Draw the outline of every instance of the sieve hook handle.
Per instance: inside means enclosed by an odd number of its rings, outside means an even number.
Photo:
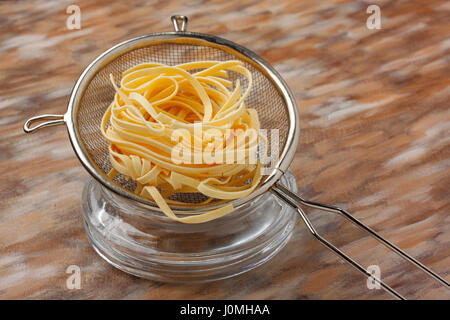
[[[186,28],[188,20],[188,17],[183,15],[175,15],[170,17],[173,24],[174,28],[176,32],[186,32]]]
[[[404,259],[408,261],[447,288],[450,289],[450,284],[444,279],[433,271],[411,256],[387,240],[382,237],[377,233],[344,210],[336,207],[315,202],[306,200],[289,190],[280,184],[278,184],[271,189],[271,192],[296,209],[305,224],[314,237],[329,249],[339,256],[366,276],[370,277],[380,284],[382,288],[397,298],[402,300],[406,299],[404,297],[379,279],[376,278],[362,267],[359,263],[355,261],[320,235],[313,226],[310,220],[302,209],[302,206],[305,206],[343,215],[343,216],[361,229],[367,232],[377,240]]]
[[[33,117],[27,120],[24,125],[23,129],[25,133],[30,133],[34,132],[39,129],[44,127],[58,125],[65,123],[64,116],[65,115],[46,114]],[[32,126],[32,124],[37,122],[41,122],[41,123],[34,126]]]

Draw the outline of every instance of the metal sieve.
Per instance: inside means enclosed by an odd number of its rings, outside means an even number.
[[[446,286],[450,287],[446,281],[415,259],[383,238],[342,209],[305,200],[296,195],[277,183],[289,166],[294,156],[299,139],[299,115],[293,95],[280,75],[266,62],[255,53],[233,42],[214,36],[186,31],[187,17],[183,16],[171,16],[175,31],[150,34],[122,42],[103,53],[92,62],[83,72],[74,86],[69,102],[67,112],[63,115],[42,115],[31,118],[24,124],[24,132],[30,133],[47,126],[66,124],[71,142],[76,154],[87,171],[103,185],[117,194],[152,207],[156,210],[160,210],[154,203],[133,193],[135,186],[134,182],[119,175],[111,180],[107,175],[111,168],[108,155],[108,143],[101,134],[100,129],[101,118],[112,100],[115,93],[108,76],[112,74],[116,79],[120,79],[122,72],[140,63],[151,61],[171,65],[203,60],[240,60],[251,73],[254,81],[253,87],[249,96],[246,100],[246,105],[257,110],[260,120],[261,128],[270,129],[278,129],[279,137],[278,154],[271,154],[273,161],[269,174],[265,175],[258,188],[249,196],[227,202],[236,207],[249,202],[269,190],[286,202],[295,207],[311,233],[322,243],[367,276],[372,277],[364,268],[317,233],[301,206],[306,206],[341,214],[401,256],[409,261]],[[180,210],[195,213],[210,210],[222,204],[216,203],[201,206],[195,205],[203,200],[201,194],[178,194],[177,200],[184,202],[187,206],[172,208],[176,211]],[[403,298],[400,294],[378,279],[374,279],[386,290],[398,298]],[[37,121],[42,122],[34,127],[30,126]],[[268,149],[272,150],[269,139]]]

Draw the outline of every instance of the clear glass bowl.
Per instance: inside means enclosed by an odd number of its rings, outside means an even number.
[[[173,221],[150,207],[122,197],[110,191],[91,178],[86,183],[83,192],[84,223],[88,237],[96,252],[109,263],[123,271],[141,277],[164,282],[198,282],[211,281],[231,277],[255,268],[270,259],[284,247],[291,235],[297,220],[296,211],[268,192],[253,201],[238,208],[227,216],[203,224],[184,224]],[[294,192],[297,192],[296,182],[290,170],[281,180],[282,184]]]

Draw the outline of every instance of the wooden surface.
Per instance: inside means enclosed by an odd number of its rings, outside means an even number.
[[[207,284],[185,285],[163,284],[136,278],[116,270],[96,255],[87,240],[81,218],[81,192],[88,175],[74,155],[64,127],[52,127],[29,136],[23,133],[22,126],[27,117],[45,113],[64,114],[72,86],[84,68],[99,54],[118,42],[147,33],[172,30],[169,18],[173,13],[189,15],[188,30],[214,34],[239,43],[258,53],[279,71],[295,94],[300,112],[302,131],[297,153],[291,168],[295,173],[301,194],[308,199],[339,205],[446,278],[450,281],[450,139],[450,71],[449,62],[450,40],[450,5],[448,1],[277,1],[187,1],[183,2],[161,1],[4,1],[0,4],[0,298],[93,299],[118,298],[157,299],[181,298],[290,299],[392,299],[381,290],[367,290],[365,278],[327,250],[310,235],[303,224],[299,224],[290,242],[277,257],[256,270],[232,279]],[[339,217],[327,213],[311,212],[311,217],[321,232],[364,265],[380,265],[382,278],[407,297],[414,299],[450,299],[449,292],[389,252]],[[81,7],[82,29],[66,30],[66,7],[73,2]],[[382,30],[368,30],[366,7],[374,2],[381,7]],[[66,267],[77,264],[81,269],[81,290],[66,289]]]

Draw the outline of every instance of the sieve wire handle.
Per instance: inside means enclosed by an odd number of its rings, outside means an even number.
[[[65,123],[64,116],[65,115],[45,114],[33,117],[27,120],[24,125],[23,130],[27,133],[31,133],[39,129],[44,127],[57,125]],[[41,123],[32,127],[32,124],[37,122],[41,122]]]
[[[271,190],[271,192],[290,205],[295,208],[313,236],[329,249],[338,255],[359,271],[367,276],[372,278],[384,288],[388,292],[397,298],[402,300],[406,299],[402,295],[380,280],[376,278],[362,267],[359,263],[352,259],[339,249],[329,242],[318,233],[305,213],[302,209],[302,206],[305,206],[326,211],[340,214],[364,231],[368,232],[369,234],[388,248],[423,271],[441,284],[450,290],[450,284],[444,279],[433,271],[411,256],[387,240],[382,237],[377,233],[344,210],[336,207],[315,202],[306,200],[297,195],[278,183]]]

